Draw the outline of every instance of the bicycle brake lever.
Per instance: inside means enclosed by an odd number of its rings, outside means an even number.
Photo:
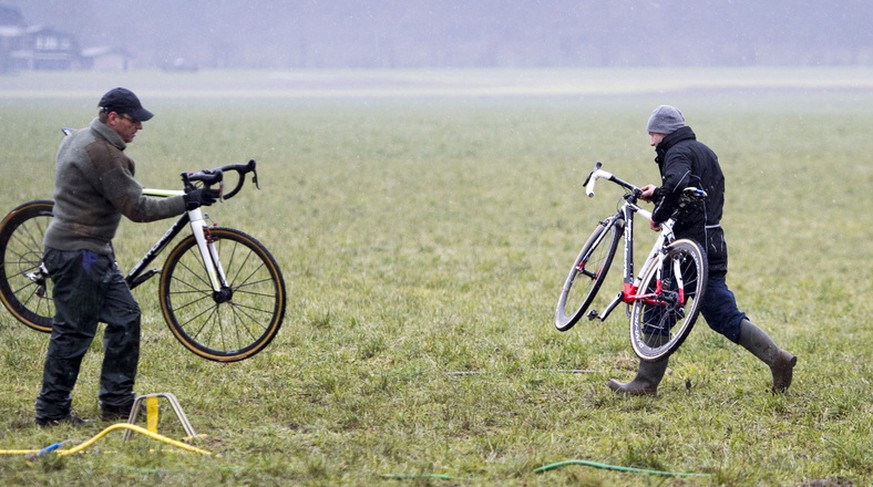
[[[602,163],[598,161],[597,163],[596,161],[594,168],[588,175],[583,183],[583,187],[587,187],[588,184],[593,174],[602,167]]]

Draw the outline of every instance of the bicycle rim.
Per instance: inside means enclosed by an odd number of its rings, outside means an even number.
[[[652,265],[644,272],[638,294],[649,298],[636,301],[633,305],[630,322],[630,336],[633,349],[639,358],[646,361],[658,361],[667,357],[678,349],[690,333],[699,313],[700,305],[704,296],[707,279],[707,267],[706,257],[695,242],[683,239],[675,241],[668,247],[668,251],[663,263],[660,282],[657,275],[657,265]],[[680,281],[684,283],[681,289],[678,285]]]
[[[43,237],[52,218],[53,201],[39,200],[25,203],[12,210],[0,224],[0,299],[6,308],[18,321],[35,330],[43,332],[50,332],[55,309],[51,296],[51,281],[41,269],[44,248]]]
[[[163,315],[174,336],[189,350],[206,359],[222,362],[232,362],[249,358],[264,349],[276,335],[284,317],[286,295],[284,281],[276,261],[262,244],[249,235],[233,229],[213,228],[208,231],[230,286],[224,295],[214,294],[206,274],[200,254],[193,235],[187,237],[176,246],[168,257],[162,272],[160,286],[160,298]]]
[[[614,258],[621,234],[622,228],[619,223],[613,224],[611,219],[599,224],[583,246],[568,274],[557,303],[555,315],[555,325],[558,330],[565,331],[574,326],[585,314],[592,303],[605,279]]]

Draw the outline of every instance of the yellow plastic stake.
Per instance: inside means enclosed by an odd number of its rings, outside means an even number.
[[[159,417],[159,410],[158,397],[154,396],[146,398],[147,426],[147,430],[153,433],[157,433],[158,429],[157,429]]]
[[[169,402],[172,410],[181,423],[189,438],[193,438],[197,437],[191,425],[174,395],[170,393],[155,393],[151,394],[137,396],[134,401],[128,423],[135,424],[141,410],[146,409],[148,431],[156,433],[158,420],[158,398],[164,398]],[[127,430],[124,436],[125,441],[129,439],[131,434],[132,430]],[[145,408],[141,407],[145,402]]]

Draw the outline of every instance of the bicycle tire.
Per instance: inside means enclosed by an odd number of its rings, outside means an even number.
[[[605,279],[613,260],[623,232],[623,221],[612,217],[599,223],[582,248],[568,274],[557,303],[555,315],[555,326],[560,331],[566,331],[573,327],[582,317],[589,308]],[[586,279],[580,282],[575,282],[580,275]],[[593,273],[587,269],[594,269]]]
[[[638,294],[657,294],[661,289],[661,296],[656,299],[645,299],[637,301],[633,305],[630,320],[630,339],[635,353],[642,360],[649,362],[659,361],[666,358],[678,349],[689,335],[697,318],[706,289],[708,270],[706,256],[696,242],[685,239],[675,241],[668,246],[661,277],[661,283],[657,282],[658,265],[651,265],[644,271]],[[675,284],[677,271],[681,273],[684,284],[682,291],[684,300]]]
[[[274,258],[260,242],[244,232],[227,228],[210,228],[208,233],[228,280],[230,294],[224,300],[216,297],[205,273],[202,259],[193,234],[186,237],[171,251],[163,267],[159,287],[160,304],[164,318],[173,334],[188,350],[205,359],[221,362],[235,362],[251,357],[264,349],[276,335],[283,321],[286,305],[285,284],[280,270]]]
[[[9,312],[20,322],[34,330],[47,333],[51,332],[55,308],[51,295],[51,281],[41,268],[44,253],[43,238],[53,215],[53,200],[35,200],[21,204],[7,214],[0,224],[0,300]]]

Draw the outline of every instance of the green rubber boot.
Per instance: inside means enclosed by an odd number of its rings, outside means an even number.
[[[621,383],[611,378],[607,384],[614,392],[631,395],[651,395],[653,396],[657,394],[657,388],[667,369],[668,359],[664,359],[656,362],[650,362],[640,361],[640,365],[636,376],[631,382],[625,383]]]
[[[786,351],[779,348],[765,332],[749,321],[744,319],[740,325],[739,344],[749,351],[770,367],[773,378],[772,392],[779,393],[786,391],[792,383],[793,369],[797,361],[797,357]]]

